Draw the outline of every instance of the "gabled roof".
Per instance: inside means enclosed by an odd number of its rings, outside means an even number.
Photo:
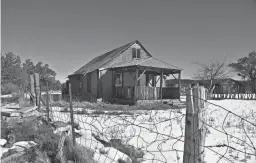
[[[83,66],[72,74],[69,76],[77,74],[84,74],[84,75],[88,73],[101,68],[106,64],[116,57],[117,56],[122,53],[126,50],[131,46],[136,43],[140,45],[146,53],[148,53],[149,56],[152,56],[148,52],[142,45],[138,40],[136,40],[134,41],[129,43],[115,49],[99,56],[95,58]]]

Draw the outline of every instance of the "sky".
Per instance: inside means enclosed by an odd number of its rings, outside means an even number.
[[[182,78],[191,78],[198,67],[193,62],[208,63],[215,60],[222,61],[226,57],[228,63],[237,61],[237,59],[246,56],[251,52],[256,50],[256,0],[2,0],[2,28],[1,32],[2,42],[2,53],[12,52],[20,56],[22,60],[31,59],[35,62],[41,61],[50,65],[50,67],[57,72],[57,79],[64,82],[67,76],[75,71],[95,57],[123,45],[135,40],[139,40],[148,51],[155,57],[183,69]]]

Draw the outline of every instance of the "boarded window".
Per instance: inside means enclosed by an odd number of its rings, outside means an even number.
[[[115,78],[115,86],[118,86],[116,87],[120,86],[119,87],[122,86],[122,79],[123,81],[122,73],[116,73]]]
[[[133,59],[137,59],[140,58],[140,49],[132,48],[132,55]]]
[[[87,76],[87,92],[91,92],[91,73],[88,73]]]

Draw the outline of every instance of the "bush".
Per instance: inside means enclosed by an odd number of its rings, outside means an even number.
[[[16,142],[21,141],[28,141],[33,140],[36,133],[37,124],[36,119],[29,118],[25,118],[21,123],[20,123],[16,121],[11,122],[14,123],[10,126],[11,134],[15,139]]]
[[[14,121],[10,122],[11,124],[10,128],[10,132],[13,138],[14,138],[14,142],[8,142],[10,147],[11,146],[16,142],[21,141],[33,141],[38,145],[36,146],[39,151],[44,152],[52,159],[50,160],[54,160],[57,153],[58,146],[59,136],[53,133],[53,130],[51,126],[45,123],[38,118],[36,117],[32,117],[28,118],[24,118],[22,122],[20,124],[18,121]],[[35,151],[30,151],[30,153],[35,153]]]
[[[23,160],[21,161],[27,160],[24,162],[38,162],[37,159],[45,160],[45,162],[56,162],[56,158],[58,150],[58,144],[60,139],[59,135],[53,133],[53,127],[42,119],[41,117],[37,117],[33,116],[35,117],[24,118],[20,123],[17,119],[10,121],[9,125],[10,127],[10,132],[14,140],[10,145],[12,146],[14,142],[23,141],[34,141],[37,145],[28,150],[26,150],[24,155],[19,158]],[[66,146],[63,148],[67,150],[62,153],[71,161],[75,157],[77,161],[84,162],[95,162],[93,159],[93,152],[85,147],[78,145],[74,147],[71,139],[68,137],[65,141],[64,145]],[[5,154],[2,158],[7,157],[15,153],[14,151],[10,151]],[[2,131],[3,137],[7,136]],[[7,125],[4,123],[2,123],[2,126]],[[7,133],[7,129],[5,133]]]
[[[71,137],[66,137],[65,141],[64,145],[65,144],[64,150],[63,152],[67,159],[69,160],[73,160],[77,162],[78,163],[94,163],[97,162],[93,160],[93,158],[94,152],[89,149],[85,147],[78,144],[75,146],[73,146],[73,143]]]
[[[60,138],[59,135],[54,134],[53,131],[53,129],[48,125],[44,124],[40,126],[40,127],[37,131],[34,139],[38,146],[37,146],[41,151],[45,151],[49,157],[53,160],[55,157],[57,153],[59,138]]]
[[[16,149],[11,149],[7,151],[7,152],[2,155],[1,160],[4,162],[11,162],[28,163],[26,162],[33,163],[51,163],[50,159],[45,152],[42,152],[35,147],[31,147],[31,148],[25,150],[24,153],[20,153],[15,150]]]

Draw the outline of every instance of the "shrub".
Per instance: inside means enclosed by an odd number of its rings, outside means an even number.
[[[11,133],[15,138],[15,141],[29,141],[34,139],[34,137],[37,125],[36,119],[26,118],[20,123],[17,121],[13,120],[13,121],[10,127]]]
[[[37,144],[37,146],[41,151],[45,151],[50,158],[53,159],[54,159],[57,153],[58,146],[59,136],[53,133],[53,129],[48,125],[44,124],[39,127],[37,131],[34,139]]]
[[[67,159],[69,160],[73,160],[77,162],[78,163],[95,163],[95,160],[94,162],[93,157],[94,153],[89,149],[85,147],[78,144],[75,146],[73,146],[73,141],[72,143],[71,137],[66,137],[65,141],[64,145],[65,144],[64,150],[63,152]]]
[[[58,146],[59,136],[54,134],[51,126],[47,124],[40,122],[39,118],[33,117],[31,118],[24,118],[22,122],[20,123],[14,123],[11,127],[11,135],[15,138],[15,142],[21,141],[35,141],[37,144],[37,148],[41,151],[46,152],[48,156],[52,158],[52,159],[55,158],[57,151],[56,153]],[[13,142],[9,145],[12,145],[14,142]]]
[[[9,151],[5,153],[4,153],[1,158],[3,162],[4,159],[4,162],[11,162],[28,163],[26,162],[33,163],[49,163],[51,162],[49,158],[45,152],[42,152],[35,147],[31,147],[31,148],[25,150],[24,153],[19,153],[14,149],[7,150]]]
[[[11,143],[12,144],[18,141],[34,141],[37,145],[25,151],[25,154],[18,158],[25,162],[42,162],[42,159],[45,163],[52,162],[56,162],[56,159],[60,137],[59,135],[53,133],[53,127],[42,119],[42,118],[33,116],[35,117],[24,118],[20,123],[17,119],[11,121],[10,130],[11,134],[15,141]],[[64,144],[65,146],[66,152],[63,152],[66,157],[71,161],[75,157],[76,161],[83,162],[94,163],[93,156],[93,152],[85,147],[79,145],[73,146],[72,140],[69,138],[66,139]],[[6,157],[10,156],[16,153],[13,151],[9,151],[3,156]],[[1,125],[5,125],[4,123]]]

